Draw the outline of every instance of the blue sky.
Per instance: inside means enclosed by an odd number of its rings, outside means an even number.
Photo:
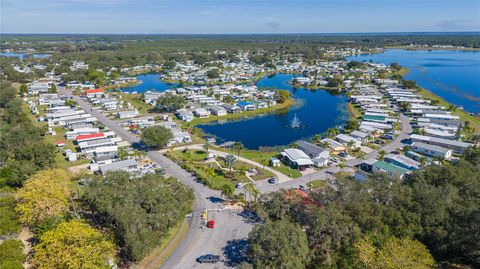
[[[29,0],[0,0],[1,20],[0,31],[4,33],[139,33],[167,34],[178,33],[184,34],[195,33],[209,34],[222,33],[336,33],[371,32],[411,32],[434,31],[480,31],[480,0],[358,0],[354,1],[340,0],[311,0],[307,1],[297,0],[217,0],[211,1],[195,0]]]

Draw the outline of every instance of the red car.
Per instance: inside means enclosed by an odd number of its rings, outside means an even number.
[[[207,223],[207,228],[212,228],[213,229],[215,224],[214,220],[209,220]]]

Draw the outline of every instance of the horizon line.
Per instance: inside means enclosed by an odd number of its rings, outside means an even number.
[[[375,34],[456,34],[454,33],[463,34],[476,34],[480,35],[480,30],[476,31],[396,31],[388,32],[390,31],[376,32],[295,32],[273,33],[207,33],[65,33],[67,32],[62,33],[58,32],[59,33],[16,33],[12,32],[8,33],[0,33],[0,35],[330,35],[334,34],[339,35],[344,35]]]

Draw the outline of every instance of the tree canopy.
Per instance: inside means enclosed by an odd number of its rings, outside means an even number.
[[[22,188],[17,191],[17,205],[16,209],[20,216],[20,220],[27,225],[34,226],[39,224],[43,221],[50,217],[63,214],[68,208],[68,201],[70,190],[69,186],[70,174],[64,170],[58,169],[52,169],[39,172],[28,179]]]
[[[309,261],[309,252],[307,236],[299,225],[286,221],[277,221],[275,222],[269,222],[263,225],[256,226],[249,234],[250,245],[249,256],[253,259],[255,268],[272,268],[295,269],[305,268]]]
[[[6,185],[12,187],[20,187],[25,179],[36,172],[52,165],[55,160],[55,147],[45,141],[42,136],[46,129],[36,126],[23,109],[19,109],[22,105],[22,101],[18,97],[14,88],[6,81],[0,80],[0,161],[3,165],[0,169],[0,187]]]
[[[9,239],[11,240],[6,240],[0,243],[0,268],[11,269],[23,269],[23,263],[26,257],[26,256],[23,252],[23,243],[19,240],[15,240]]]
[[[154,110],[158,112],[174,112],[179,109],[181,109],[185,106],[186,102],[186,101],[182,96],[170,93],[166,93],[158,98],[156,102],[156,104]]]
[[[170,129],[167,128],[159,125],[155,126],[149,127],[143,130],[141,136],[141,141],[145,144],[150,147],[157,148],[161,148],[166,146],[169,141],[173,138],[173,135]]]
[[[441,165],[428,166],[414,172],[410,178],[404,181],[390,179],[384,174],[375,174],[370,176],[367,182],[358,182],[349,176],[337,174],[338,189],[327,188],[314,192],[307,198],[283,192],[273,193],[261,196],[251,207],[261,219],[267,222],[287,221],[301,225],[305,230],[313,261],[308,265],[317,268],[409,268],[407,267],[388,267],[386,263],[404,262],[414,268],[430,268],[437,262],[445,264],[467,265],[474,268],[480,266],[480,232],[480,207],[480,149],[470,149],[458,162]],[[358,244],[363,244],[365,259],[369,258],[373,265],[365,267],[365,263],[359,263],[356,253],[359,249]],[[367,237],[372,239],[372,245],[367,241]],[[250,237],[251,242],[257,239]]]
[[[275,100],[279,103],[284,103],[290,99],[291,93],[287,90],[277,90],[275,93]]]
[[[97,230],[91,227],[87,224],[77,220],[71,220],[73,221],[63,222],[53,229],[44,233],[40,238],[39,244],[34,247],[34,251],[33,264],[39,269],[75,269],[80,268],[91,269],[101,268],[110,269],[109,260],[113,260],[115,249],[113,244],[109,241]]]
[[[426,247],[421,242],[407,238],[400,239],[395,237],[390,237],[382,244],[380,246],[376,246],[374,242],[368,236],[355,243],[354,246],[357,252],[359,265],[367,269],[425,269],[434,268],[435,262],[432,256]]]
[[[93,181],[86,189],[85,198],[100,224],[113,227],[119,244],[124,248],[123,252],[129,260],[138,261],[148,254],[151,249],[160,242],[163,236],[174,226],[178,224],[191,209],[193,194],[191,190],[174,178],[165,178],[159,175],[146,175],[140,178],[130,178],[129,174],[125,172],[108,173],[105,178]]]

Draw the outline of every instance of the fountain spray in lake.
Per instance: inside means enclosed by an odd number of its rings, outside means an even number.
[[[290,123],[290,127],[293,128],[298,128],[302,127],[302,124],[296,114],[295,113],[294,117]]]

